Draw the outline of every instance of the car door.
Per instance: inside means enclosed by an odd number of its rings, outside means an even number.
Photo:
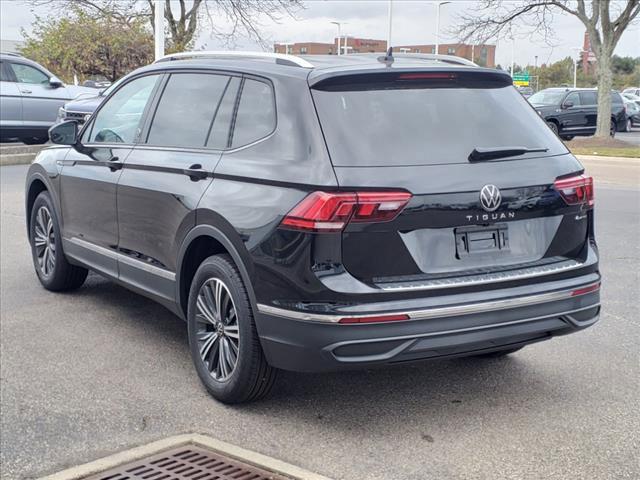
[[[143,132],[144,139],[133,150],[127,161],[118,185],[117,196],[119,226],[120,278],[128,283],[137,285],[153,295],[171,300],[175,297],[175,278],[177,253],[183,237],[195,224],[195,211],[200,199],[212,180],[212,174],[221,154],[221,149],[226,147],[236,95],[240,81],[239,77],[214,72],[172,72],[166,79]]]
[[[587,129],[595,131],[597,124],[597,92],[593,91],[580,91],[579,94],[582,105],[583,112],[585,119]]]
[[[562,105],[563,112],[562,117],[561,131],[569,133],[573,131],[578,131],[584,129],[586,126],[586,122],[579,94],[578,92],[571,92],[564,98]]]
[[[59,107],[63,106],[70,98],[65,86],[54,87],[50,86],[50,76],[47,72],[23,63],[11,61],[9,65],[16,80],[23,102],[23,120],[25,125],[35,127],[48,127],[54,124]]]
[[[23,123],[22,118],[22,99],[20,91],[7,62],[3,60],[0,63],[0,128],[3,128],[2,135],[3,138],[8,138],[12,136],[14,129],[17,133],[16,127],[21,127]]]
[[[118,230],[116,200],[116,185],[122,173],[122,167],[139,136],[141,124],[150,101],[160,83],[161,75],[153,74],[136,77],[122,84],[102,105],[96,114],[83,130],[81,136],[82,148],[71,149],[63,162],[60,178],[62,227],[64,248],[67,254],[106,274],[117,277],[117,254]]]

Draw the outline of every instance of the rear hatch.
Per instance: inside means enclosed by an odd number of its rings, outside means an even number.
[[[328,149],[341,190],[354,191],[406,191],[412,194],[411,200],[398,216],[387,222],[349,222],[342,234],[342,263],[351,274],[362,281],[389,289],[452,285],[474,279],[486,281],[508,279],[510,275],[535,277],[540,273],[575,267],[585,257],[589,228],[589,202],[582,197],[575,202],[575,188],[582,189],[576,195],[585,195],[584,178],[573,178],[581,173],[581,166],[512,85],[508,75],[490,69],[454,68],[412,70],[388,68],[384,71],[353,73],[326,77],[309,83]],[[554,182],[570,178],[563,193]]]

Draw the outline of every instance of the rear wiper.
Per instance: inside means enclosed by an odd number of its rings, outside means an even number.
[[[475,148],[471,153],[467,159],[471,162],[489,160],[514,156],[522,155],[526,153],[547,152],[549,148],[531,148],[516,146],[510,146],[506,147],[483,147]]]

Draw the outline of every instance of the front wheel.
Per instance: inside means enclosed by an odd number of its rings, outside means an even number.
[[[246,288],[236,266],[228,255],[217,255],[207,258],[198,268],[191,285],[188,304],[188,330],[191,356],[201,381],[212,396],[225,403],[238,403],[256,400],[268,394],[272,387],[276,376],[276,370],[267,363],[257,333],[253,313]]]
[[[554,122],[549,121],[547,124],[549,127],[554,133],[554,134],[559,135],[559,130],[558,125]]]
[[[611,120],[610,127],[610,137],[614,138],[617,130],[617,126],[615,121]]]
[[[60,230],[55,210],[49,192],[43,191],[35,199],[31,213],[29,227],[32,256],[35,269],[41,284],[47,289],[53,291],[66,291],[79,288],[85,280],[89,271],[84,268],[70,264],[67,260],[62,250]]]

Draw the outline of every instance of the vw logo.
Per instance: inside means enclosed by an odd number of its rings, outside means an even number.
[[[481,205],[485,211],[489,212],[493,212],[500,206],[501,202],[501,194],[498,188],[494,185],[489,184],[482,187],[480,191],[480,201]]]

